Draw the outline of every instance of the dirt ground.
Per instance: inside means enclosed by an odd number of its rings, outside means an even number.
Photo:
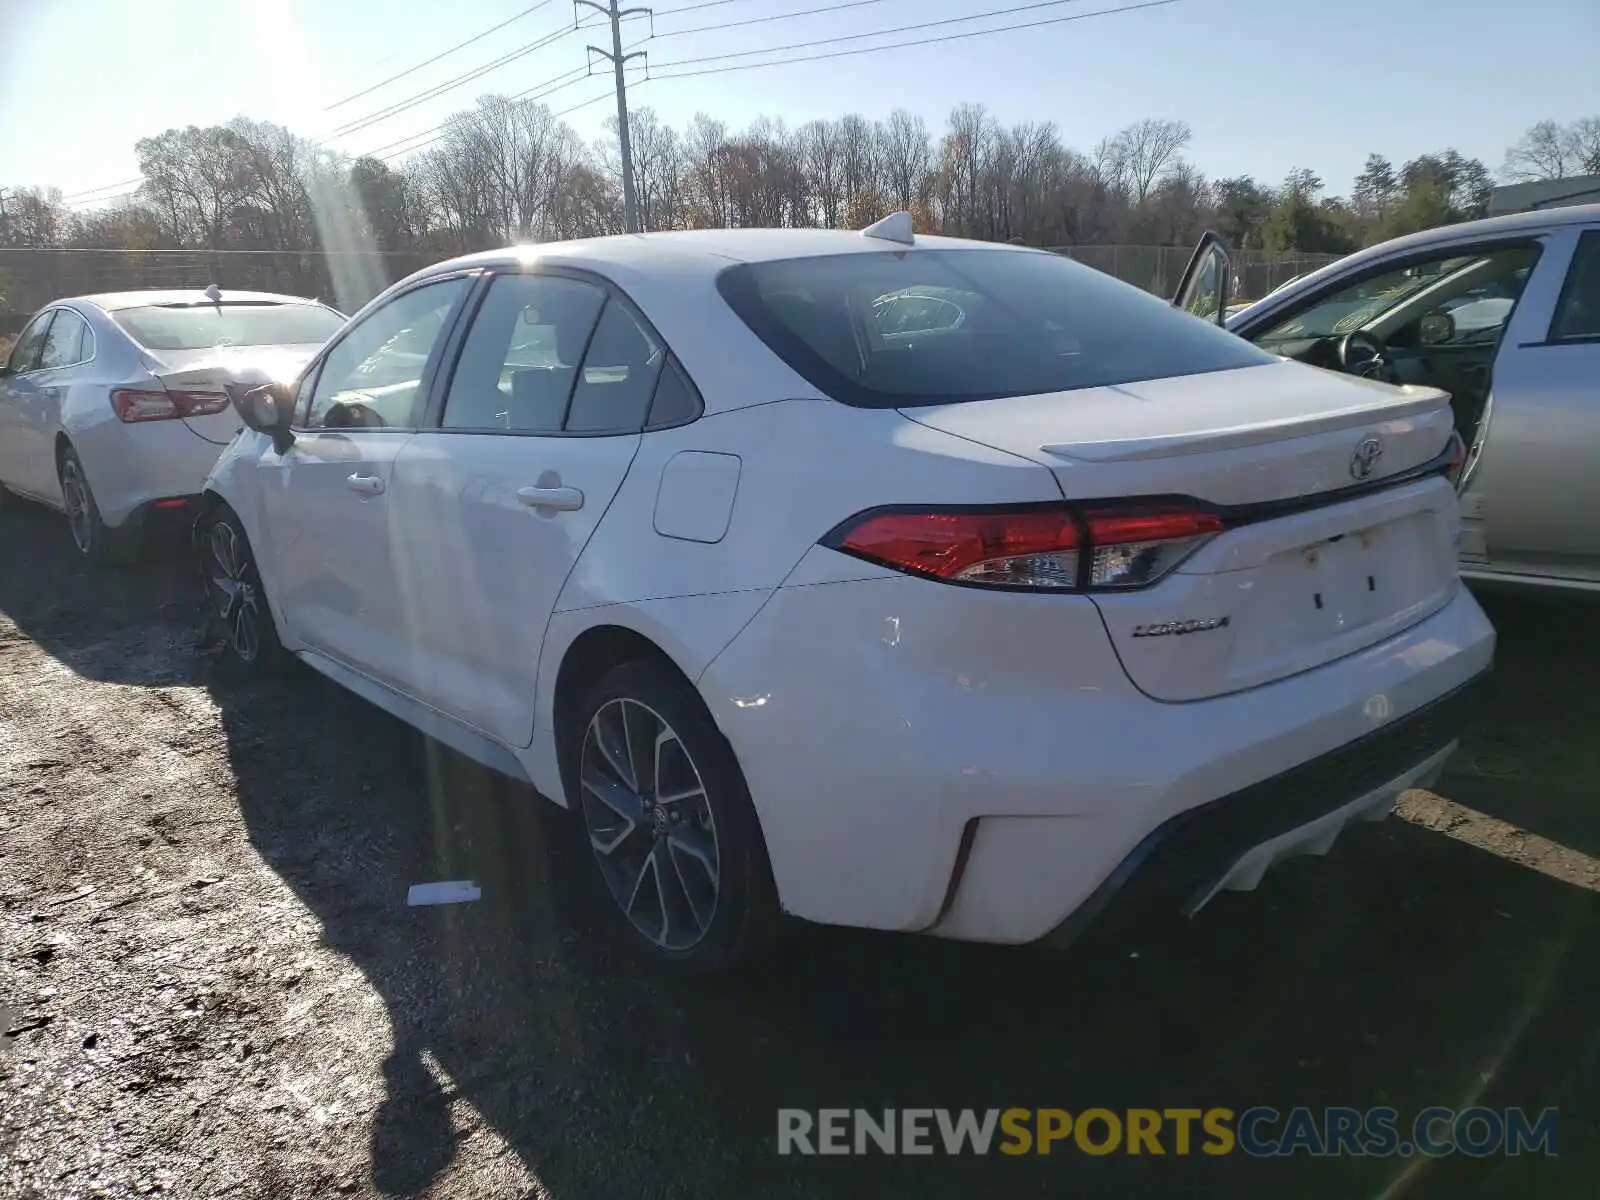
[[[0,1194],[7,1197],[420,1195],[429,1197],[1106,1196],[1600,1196],[1600,833],[1596,789],[1600,648],[1592,606],[1486,599],[1503,638],[1490,703],[1435,794],[1409,793],[1398,818],[1347,832],[1329,857],[1288,863],[1252,894],[1224,895],[1191,923],[1097,928],[1069,951],[1007,950],[821,929],[798,929],[775,961],[736,985],[685,985],[645,977],[590,936],[534,797],[446,752],[305,670],[250,687],[222,686],[199,656],[182,557],[102,576],[75,564],[58,517],[16,505],[0,521],[0,1007],[13,1009],[9,1054],[0,1053]],[[791,1158],[774,1152],[777,1107],[1395,1106],[1470,1105],[1560,1107],[1558,1157],[1435,1160],[1188,1157]],[[407,909],[410,883],[464,877],[483,885],[482,902],[450,908]]]

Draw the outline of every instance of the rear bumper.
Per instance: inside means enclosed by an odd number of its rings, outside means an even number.
[[[110,417],[67,429],[67,433],[83,463],[105,524],[114,528],[138,528],[129,521],[141,521],[158,512],[152,503],[167,499],[196,497],[224,448],[193,433],[183,421],[163,421],[128,425]]]
[[[1150,908],[1192,915],[1221,890],[1251,890],[1273,863],[1295,854],[1325,854],[1341,830],[1354,820],[1382,820],[1405,788],[1431,785],[1456,745],[1486,684],[1486,674],[1368,735],[1277,776],[1176,815],[1149,833],[1074,912],[1045,938],[1052,944],[1063,945],[1108,908]]]
[[[1086,904],[1126,862],[1153,858],[1157,845],[1172,844],[1148,870],[1157,879],[1192,837],[1216,847],[1197,860],[1200,878],[1221,859],[1361,798],[1363,787],[1408,786],[1406,773],[1452,742],[1445,719],[1416,716],[1481,675],[1493,661],[1494,631],[1465,588],[1433,615],[1376,645],[1287,679],[1212,699],[1183,703],[1153,701],[1129,683],[1092,603],[1082,598],[979,592],[896,575],[780,588],[698,680],[700,691],[741,763],[762,825],[781,902],[791,914],[817,921],[999,942],[1036,941]],[[1243,794],[1179,840],[1180,816]],[[1326,759],[1324,790],[1304,800],[1301,770]],[[1336,776],[1370,754],[1374,763],[1339,792]]]

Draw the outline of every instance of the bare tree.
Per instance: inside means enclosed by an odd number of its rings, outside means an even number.
[[[839,225],[845,200],[842,164],[842,150],[837,124],[820,120],[811,122],[801,128],[798,134],[801,160],[808,180],[814,220],[819,219],[823,227],[834,228]]]
[[[899,210],[909,211],[926,199],[933,162],[932,148],[929,134],[921,117],[896,108],[879,131],[879,155],[884,173],[884,181],[889,197]]]
[[[1517,142],[1507,150],[1502,173],[1510,181],[1558,180],[1585,170],[1584,136],[1587,131],[1593,142],[1589,149],[1600,150],[1600,116],[1565,126],[1550,120],[1542,121],[1529,128]]]
[[[1142,203],[1147,198],[1156,182],[1173,163],[1192,138],[1192,132],[1186,121],[1146,118],[1124,128],[1111,139],[1107,153],[1120,181],[1124,183],[1136,203]]]
[[[168,223],[167,232],[177,245],[199,243],[209,249],[223,248],[225,232],[239,207],[258,185],[251,154],[237,133],[224,127],[189,127],[183,130],[171,129],[153,138],[141,139],[135,147],[144,181],[139,190]]]

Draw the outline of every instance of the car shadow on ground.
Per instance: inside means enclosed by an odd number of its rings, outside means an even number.
[[[249,842],[320,924],[322,940],[358,968],[384,1005],[393,1041],[370,1134],[372,1186],[394,1196],[426,1189],[484,1121],[554,1196],[1033,1195],[1431,1195],[1581,1194],[1600,1165],[1594,998],[1600,991],[1600,895],[1400,819],[1351,831],[1327,859],[1286,863],[1252,895],[1225,895],[1193,921],[1100,925],[1066,952],[997,948],[815,928],[794,928],[778,953],[736,984],[690,984],[651,977],[602,934],[580,847],[530,792],[450,753],[306,670],[292,668],[278,679],[238,686],[212,682]],[[1049,1156],[781,1158],[775,1145],[778,1108],[1131,1108],[1388,1105],[1407,1118],[1426,1106],[1560,1107],[1560,1157],[1433,1160],[1179,1155],[1088,1155],[1063,1145]],[[1594,716],[1592,643],[1573,640],[1581,620],[1543,606],[1495,602],[1502,643],[1491,705],[1440,793],[1466,777],[1483,794],[1461,803],[1560,840],[1559,830],[1594,831],[1570,809]],[[0,607],[62,663],[114,684],[165,686],[210,678],[196,655],[182,558],[110,579],[73,572],[68,556],[41,544],[32,568],[56,572],[54,594],[33,604],[0,581]],[[456,908],[406,908],[411,883],[470,877],[484,899]]]

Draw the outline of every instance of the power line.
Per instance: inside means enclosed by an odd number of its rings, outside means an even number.
[[[557,118],[608,99],[613,99],[613,92],[609,90],[596,96],[553,113],[552,117]],[[634,85],[635,89],[650,80],[647,79],[637,81]]]
[[[1147,0],[1143,3],[1005,26],[893,43],[887,45],[840,50],[793,57],[770,62],[737,64],[652,75],[653,80],[676,79],[830,59],[953,41],[999,33],[1040,27],[1176,4],[1181,0]],[[658,64],[667,68],[702,61],[755,54],[778,52],[779,48],[743,52],[739,55],[726,55]],[[1055,4],[1074,0],[1053,0]],[[890,31],[880,31],[879,36]]]
[[[97,196],[71,201],[64,201],[70,208],[81,208],[96,204],[106,203],[135,196],[137,195],[137,188],[129,191],[101,196]]]
[[[651,33],[655,40],[676,36],[729,29],[743,26],[797,18],[884,2],[884,0],[844,0],[844,2],[813,8],[683,29]]]
[[[386,160],[441,140],[452,119],[428,129],[419,131],[388,144],[376,148],[355,157],[377,157]],[[507,98],[508,102],[524,99],[539,100],[579,83],[592,76],[586,64],[585,66],[571,69]],[[429,134],[437,135],[399,150],[394,149]]]
[[[371,126],[461,86],[512,62],[533,53],[574,32],[582,26],[576,23],[552,32],[497,59],[444,81],[440,84],[394,103],[367,116],[348,123],[334,130],[331,136],[341,137]]]
[[[784,52],[896,34],[998,17],[1081,2],[1081,0],[1036,0],[1028,4],[878,30],[850,34],[776,46],[678,60],[660,65],[664,67],[726,60],[763,54]]]
[[[74,193],[63,197],[63,202],[71,202],[80,198],[92,196],[98,193],[112,190],[116,188],[125,187],[143,182],[143,176],[129,179]]]
[[[451,54],[488,36],[547,6],[553,0],[541,0],[507,19],[485,30],[454,45],[426,60],[348,96],[325,107],[324,111],[331,111],[437,62]]]
[[[674,15],[678,13],[694,11],[706,8],[720,6],[732,3],[745,2],[745,0],[702,0],[702,2],[673,8],[656,14],[660,16]]]

